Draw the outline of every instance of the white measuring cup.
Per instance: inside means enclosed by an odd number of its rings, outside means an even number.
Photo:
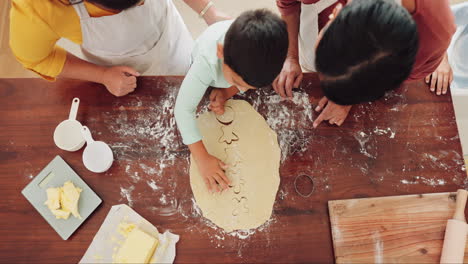
[[[78,110],[79,102],[80,102],[79,98],[73,98],[71,108],[68,119],[61,122],[56,128],[54,132],[54,141],[57,147],[63,150],[70,151],[76,151],[80,149],[85,143],[85,141],[81,131],[82,127],[81,123],[76,120]]]
[[[97,173],[101,173],[107,171],[111,166],[113,162],[113,154],[111,148],[105,143],[101,141],[94,141],[90,131],[87,126],[83,126],[81,131],[87,143],[87,145],[83,153],[82,159],[84,164],[87,169],[93,172]]]

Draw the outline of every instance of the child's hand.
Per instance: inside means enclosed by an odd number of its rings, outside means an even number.
[[[322,111],[318,118],[314,121],[313,126],[315,128],[323,121],[327,121],[327,119],[331,125],[336,124],[337,126],[341,126],[345,120],[349,113],[351,106],[344,106],[333,103],[335,102],[330,101],[324,96],[319,102],[317,107],[314,109],[318,112]]]
[[[109,92],[114,95],[118,97],[126,95],[134,91],[137,85],[136,82],[136,77],[140,75],[137,71],[130,67],[124,66],[117,66],[115,67],[111,67],[106,69],[103,73],[102,80],[102,84],[104,84]]]
[[[209,191],[216,192],[224,190],[229,188],[230,181],[226,176],[224,170],[227,169],[227,165],[215,157],[209,154],[197,161],[198,166],[202,177]]]
[[[222,115],[224,112],[224,106],[227,99],[226,98],[224,94],[224,89],[213,89],[210,95],[210,103],[208,107],[208,108],[216,114],[218,115]]]
[[[287,97],[291,98],[293,94],[292,93],[292,88],[298,88],[303,78],[302,70],[298,60],[293,58],[287,58],[284,64],[281,72],[278,77],[274,80],[272,85],[275,91],[282,97]]]
[[[443,59],[437,68],[433,73],[426,76],[425,80],[428,85],[430,82],[430,91],[433,92],[437,91],[436,92],[437,95],[446,94],[449,86],[453,79],[453,72],[449,63],[447,54],[445,54]]]

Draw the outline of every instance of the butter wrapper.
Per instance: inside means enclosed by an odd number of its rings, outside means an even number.
[[[163,235],[159,233],[156,227],[149,222],[137,213],[131,208],[124,204],[112,206],[112,207],[83,257],[79,263],[113,263],[113,258],[126,238],[118,231],[120,223],[132,223],[145,232],[158,238],[159,244],[153,256],[150,261],[150,263],[173,263],[176,255],[176,244],[179,240],[179,236],[166,231]]]

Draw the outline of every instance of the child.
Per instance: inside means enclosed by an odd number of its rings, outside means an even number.
[[[230,20],[219,22],[211,26],[197,39],[192,54],[193,62],[182,84],[176,101],[175,112],[176,121],[184,142],[189,148],[207,186],[210,191],[217,191],[228,188],[230,183],[223,170],[226,169],[226,165],[217,158],[209,154],[204,145],[196,123],[195,114],[198,105],[209,86],[216,87],[210,95],[210,109],[217,114],[223,114],[225,101],[237,93],[270,85],[279,73],[285,60],[288,47],[288,35],[285,23],[276,15],[269,11],[264,9],[244,12],[234,21]]]

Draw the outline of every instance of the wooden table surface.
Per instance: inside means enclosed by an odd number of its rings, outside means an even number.
[[[450,95],[438,96],[432,95],[421,81],[406,85],[377,102],[353,107],[351,114],[341,128],[323,124],[317,129],[312,128],[311,121],[318,116],[312,110],[320,98],[320,92],[317,75],[311,74],[306,76],[293,101],[283,101],[270,90],[250,92],[242,98],[252,103],[277,132],[284,158],[280,168],[281,182],[271,220],[257,230],[226,233],[203,218],[195,205],[189,183],[188,168],[188,149],[182,145],[172,116],[175,97],[183,77],[141,77],[138,82],[138,89],[131,95],[121,98],[114,97],[100,85],[77,81],[59,81],[52,83],[37,79],[0,79],[0,257],[0,262],[11,263],[75,263],[80,260],[112,205],[126,203],[162,231],[169,230],[182,236],[177,248],[176,262],[302,262],[329,263],[333,261],[333,251],[327,207],[328,200],[453,191],[468,184]],[[56,155],[60,155],[103,200],[102,204],[68,241],[63,241],[21,194],[22,190]],[[55,146],[53,140],[54,128],[67,117],[73,97],[81,98],[78,120],[89,127],[95,139],[107,142],[113,150],[116,159],[110,170],[103,174],[92,173],[83,166],[81,158],[83,149],[76,152],[65,152]],[[312,177],[314,185],[312,196],[305,198],[296,193],[294,182],[298,176],[303,174]],[[304,177],[298,177],[298,188],[302,193],[312,190],[311,182]]]

